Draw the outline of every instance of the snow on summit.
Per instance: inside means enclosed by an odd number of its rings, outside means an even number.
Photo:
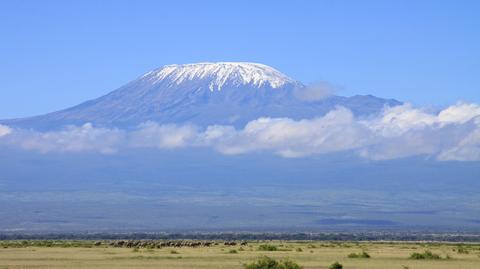
[[[279,88],[287,84],[295,83],[297,82],[275,69],[266,65],[256,63],[236,62],[219,62],[215,63],[176,64],[165,66],[161,68],[150,72],[144,75],[143,78],[148,80],[154,84],[161,81],[163,82],[168,81],[169,83],[178,85],[184,82],[199,80],[208,81],[208,86],[211,91],[220,90],[226,85],[233,86],[239,86],[246,85],[258,88],[268,86],[272,88]]]

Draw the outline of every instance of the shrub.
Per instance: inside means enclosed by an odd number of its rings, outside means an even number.
[[[171,250],[170,253],[171,254],[178,254],[180,253],[175,250]]]
[[[358,258],[359,256],[359,254],[355,253],[350,253],[350,255],[349,253],[347,257],[350,258]]]
[[[343,265],[339,263],[338,262],[337,260],[336,262],[330,265],[329,268],[330,269],[343,269]]]
[[[232,254],[236,254],[239,252],[237,250],[233,249],[232,249],[228,251],[228,253]]]
[[[367,252],[363,251],[360,253],[351,253],[346,257],[351,258],[369,258],[371,257]]]
[[[259,246],[258,250],[263,251],[276,251],[278,250],[277,246],[268,244],[263,244]]]
[[[279,265],[279,269],[302,269],[302,267],[296,263],[290,260],[283,260],[285,261],[281,261]]]
[[[282,260],[278,261],[272,258],[265,256],[249,264],[245,264],[244,267],[246,269],[301,269],[302,267],[294,262],[289,260]]]
[[[302,252],[303,250],[303,249],[299,247],[297,248],[296,249],[297,252]]]
[[[416,252],[411,254],[410,259],[424,260],[436,260],[441,259],[440,255],[432,253],[431,251],[426,251],[422,253],[420,253]]]

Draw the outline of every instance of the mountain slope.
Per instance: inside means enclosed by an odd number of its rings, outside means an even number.
[[[357,115],[366,115],[380,111],[386,105],[399,105],[399,101],[382,99],[372,96],[360,96],[348,97],[334,96],[315,102],[304,102],[295,97],[295,91],[302,90],[305,86],[274,69],[263,64],[248,63],[222,62],[220,63],[205,63],[178,65],[170,65],[151,71],[120,88],[104,96],[67,109],[35,117],[3,121],[2,123],[14,126],[42,129],[56,128],[69,124],[82,124],[88,122],[101,126],[131,127],[149,120],[161,123],[191,123],[203,126],[213,124],[230,124],[241,126],[251,120],[264,116],[274,117],[309,118],[322,115],[339,105],[349,108]]]

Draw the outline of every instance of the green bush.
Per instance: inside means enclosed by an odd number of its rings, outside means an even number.
[[[416,252],[411,254],[410,257],[410,259],[423,260],[437,260],[441,259],[440,255],[432,253],[431,251],[426,251],[422,253],[420,253]]]
[[[268,244],[263,244],[259,246],[258,250],[263,251],[276,251],[278,250],[277,246]]]
[[[343,269],[343,265],[339,263],[338,262],[338,261],[334,263],[329,266],[329,269]]]
[[[369,258],[371,257],[367,252],[363,251],[360,253],[351,253],[346,257],[351,258]]]
[[[245,264],[244,267],[246,269],[302,269],[302,267],[294,262],[289,260],[282,260],[278,261],[272,258],[265,256],[249,264]]]
[[[233,249],[232,249],[228,251],[228,253],[232,254],[236,254],[239,252],[237,250]]]

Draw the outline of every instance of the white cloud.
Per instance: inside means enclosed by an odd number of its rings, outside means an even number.
[[[171,149],[191,145],[197,134],[197,130],[193,126],[187,125],[180,126],[171,124],[165,125],[160,125],[154,122],[147,122],[139,125],[138,129],[130,133],[129,138],[129,146],[134,147],[148,148]]]
[[[453,123],[462,124],[480,115],[480,106],[476,104],[459,103],[459,104],[449,107],[439,113],[438,117],[438,121],[444,123]]]
[[[472,122],[473,117],[480,117],[479,105],[470,104],[459,104],[449,107],[437,114],[427,112],[408,104],[387,109],[380,115],[374,118],[366,120],[357,120],[348,109],[339,107],[324,116],[313,119],[296,121],[288,118],[262,118],[249,122],[241,131],[229,126],[211,126],[202,134],[205,142],[213,146],[219,151],[226,154],[239,154],[260,151],[271,151],[285,157],[299,157],[307,155],[352,150],[356,152],[361,156],[369,159],[380,160],[392,159],[420,155],[432,156],[441,160],[480,160],[479,138],[480,125]],[[444,115],[456,115],[447,117]]]
[[[366,126],[370,128],[377,136],[374,145],[365,148],[360,151],[361,156],[372,159],[391,159],[419,155],[427,155],[434,156],[440,160],[480,160],[480,158],[475,158],[480,152],[474,145],[479,142],[478,137],[474,135],[480,130],[480,124],[475,123],[474,119],[480,117],[480,106],[473,104],[458,104],[447,108],[436,114],[428,113],[420,109],[414,108],[407,103],[406,105],[386,109],[383,114],[375,119],[361,122]],[[462,156],[459,152],[463,152]]]
[[[11,133],[12,129],[7,126],[3,125],[0,124],[0,137],[5,136]]]
[[[327,82],[319,82],[312,84],[303,88],[297,89],[294,93],[296,98],[303,101],[312,102],[318,101],[322,100],[331,96],[335,93],[335,86]]]
[[[475,126],[471,132],[470,132],[456,145],[448,149],[444,150],[438,155],[438,159],[446,161],[449,160],[467,161],[471,161],[480,160],[480,117],[478,117],[472,122]]]
[[[118,146],[124,139],[126,132],[118,129],[98,128],[94,127],[89,122],[81,126],[68,126],[64,129],[59,131],[39,132],[20,130],[16,130],[10,140],[10,142],[16,144],[25,149],[30,150],[35,150],[43,153],[54,152],[98,152],[106,154],[110,154],[114,153],[118,150]]]
[[[350,111],[344,108],[337,108],[324,116],[309,120],[303,120],[297,121],[286,118],[262,118],[249,122],[244,129],[238,131],[228,127],[222,126],[218,126],[207,129],[206,133],[208,137],[214,137],[207,141],[221,152],[228,154],[237,154],[255,151],[272,151],[284,157],[298,157],[316,153],[324,153],[354,149],[359,147],[367,142],[364,138],[366,130],[359,123],[355,121],[354,117]]]
[[[436,123],[437,117],[433,114],[425,113],[422,109],[413,108],[412,104],[405,104],[398,106],[385,108],[384,112],[379,116],[373,119],[366,120],[362,122],[368,128],[382,136],[388,137],[401,135],[413,129],[421,129]]]
[[[60,131],[38,132],[10,128],[0,125],[0,145],[15,145],[27,150],[34,150],[45,153],[52,152],[99,152],[105,154],[112,154],[119,150],[126,150],[130,148],[145,148],[172,149],[184,147],[211,147],[224,154],[243,154],[251,152],[271,152],[289,158],[343,151],[352,151],[365,158],[376,160],[392,159],[420,155],[425,155],[443,161],[453,160],[464,161],[480,161],[480,105],[458,103],[437,113],[430,113],[408,104],[386,109],[378,116],[368,119],[358,119],[346,108],[338,107],[323,116],[312,119],[295,120],[287,118],[261,118],[251,121],[241,130],[228,125],[212,125],[202,130],[190,125],[162,125],[152,122],[143,123],[134,130],[125,130],[93,127],[90,123],[80,126],[70,126]]]

